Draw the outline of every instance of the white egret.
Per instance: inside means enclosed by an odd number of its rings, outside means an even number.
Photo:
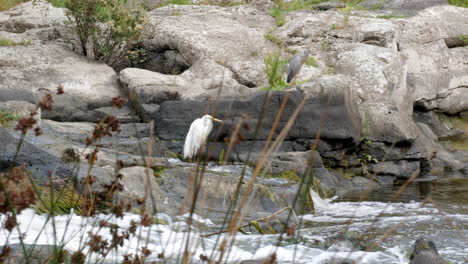
[[[193,121],[191,125],[185,141],[184,147],[184,151],[183,158],[191,158],[195,156],[198,152],[200,148],[207,139],[210,132],[211,132],[213,125],[212,121],[221,122],[222,121],[213,117],[209,115],[204,115],[204,116]]]

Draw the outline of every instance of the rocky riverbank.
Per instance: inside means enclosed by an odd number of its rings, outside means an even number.
[[[55,7],[44,1],[27,2],[0,13],[0,37],[24,44],[0,47],[0,111],[18,117],[27,116],[43,96],[61,85],[66,93],[55,98],[53,110],[40,112],[43,135],[37,137],[28,133],[17,160],[18,164],[26,163],[36,179],[45,182],[50,171],[56,171],[58,175],[74,175],[80,178],[87,173],[86,138],[93,133],[95,120],[114,114],[121,123],[120,134],[102,140],[98,157],[91,173],[97,178],[96,190],[114,180],[118,160],[123,162],[122,197],[138,198],[144,191],[145,174],[152,174],[150,185],[154,194],[150,204],[175,215],[189,188],[185,180],[189,164],[174,160],[181,152],[185,136],[192,121],[208,112],[225,121],[222,126],[215,126],[210,136],[212,160],[255,165],[285,100],[283,113],[273,134],[274,141],[290,120],[295,119],[277,152],[267,158],[262,175],[270,177],[294,176],[297,181],[307,168],[312,168],[322,195],[343,194],[351,190],[376,188],[378,184],[399,183],[413,176],[427,179],[464,178],[468,177],[468,42],[462,40],[468,33],[466,9],[445,4],[441,1],[388,1],[378,8],[365,0],[359,8],[348,10],[322,8],[287,12],[283,26],[279,26],[269,12],[275,3],[265,0],[247,4],[225,7],[214,5],[171,5],[149,11],[146,35],[141,44],[147,59],[130,67],[121,66],[115,69],[81,55],[76,38],[69,27],[64,9]],[[277,50],[284,60],[305,49],[310,49],[315,63],[304,65],[297,79],[297,85],[285,90],[268,93],[263,89],[268,82],[264,70],[264,58]],[[296,182],[260,180],[257,185],[259,204],[250,209],[254,212],[271,213],[291,203]],[[205,185],[210,208],[217,212],[226,210],[225,199],[234,195],[234,184],[241,174],[206,172]],[[2,168],[8,167],[16,149],[20,135],[13,122],[1,124],[0,137],[3,145],[0,154]],[[111,99],[117,96],[128,97],[129,103],[122,109],[112,109]],[[239,123],[243,123],[236,144],[228,154],[228,145]],[[297,117],[293,114],[304,98],[304,104]],[[145,159],[149,154],[152,158],[149,165]],[[313,156],[313,165],[307,162]],[[154,170],[144,169],[145,164]],[[155,138],[149,133],[153,128]]]

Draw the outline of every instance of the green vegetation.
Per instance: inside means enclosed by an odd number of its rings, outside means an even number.
[[[6,111],[1,111],[0,109],[0,126],[5,127],[7,126],[9,122],[18,120],[19,118],[19,117],[10,112]]]
[[[143,26],[146,22],[146,17],[143,10],[129,8],[126,0],[64,0],[64,5],[67,9],[67,16],[72,23],[81,43],[82,51],[85,56],[89,55],[88,44],[92,43],[94,59],[102,61],[112,66],[120,62],[129,60],[129,54],[139,42],[142,34]]]
[[[0,0],[0,11],[6,10],[11,8],[15,6],[24,2],[26,2],[26,0]]]
[[[449,0],[449,4],[452,5],[462,7],[468,8],[468,1],[466,0]]]
[[[328,75],[332,75],[336,74],[336,68],[334,66],[330,65],[328,65],[327,68],[326,72],[323,74]]]
[[[461,42],[462,41],[467,44],[468,42],[468,35],[459,35],[458,38]]]
[[[190,0],[169,0],[164,3],[164,5],[172,5],[170,4],[177,5],[188,5],[192,4],[192,1]]]
[[[167,170],[167,168],[163,166],[154,166],[150,168],[153,170],[153,174],[156,178],[160,178],[162,177],[162,173],[166,170]]]
[[[368,9],[359,5],[357,5],[365,0],[345,0],[347,1],[342,1],[346,3],[346,7],[341,9],[341,11],[346,11],[360,10],[364,10]],[[380,6],[376,6],[375,9],[381,8],[380,7]]]
[[[319,67],[317,60],[312,56],[309,56],[306,61],[305,64],[309,66],[311,66],[317,68]]]
[[[66,163],[75,163],[80,161],[80,158],[78,153],[72,148],[66,148],[62,153],[62,155],[61,160]]]
[[[59,8],[66,8],[65,3],[66,0],[47,0],[47,3],[48,1],[51,5],[52,3],[52,6]]]
[[[17,45],[17,43],[13,41],[8,39],[2,39],[4,38],[0,39],[0,46],[13,46]]]
[[[282,90],[288,86],[283,77],[284,73],[284,67],[288,62],[285,60],[280,59],[280,55],[278,51],[277,53],[269,54],[264,60],[265,67],[264,70],[267,76],[269,82],[269,86],[265,88],[268,90]]]
[[[76,214],[81,215],[81,207],[83,203],[83,197],[76,192],[71,184],[68,186],[63,186],[58,190],[52,188],[54,187],[46,187],[41,190],[36,189],[39,199],[35,206],[35,210],[39,213],[45,213],[51,215],[59,215],[70,214],[72,210]]]
[[[327,39],[322,39],[320,42],[320,49],[323,51],[329,51],[331,48],[331,44],[329,40]]]
[[[401,18],[407,18],[410,16],[404,15],[398,15],[391,14],[387,15],[383,15],[377,16],[377,18],[386,19]]]
[[[272,42],[281,48],[285,47],[285,46],[284,42],[277,37],[271,33],[268,33],[263,36],[268,40]]]
[[[264,171],[261,174],[263,178],[269,179],[273,178],[282,179],[295,182],[300,182],[301,180],[301,178],[296,172],[292,171],[284,171],[279,174],[275,175],[273,175]]]
[[[285,14],[283,10],[277,6],[276,6],[270,10],[270,15],[276,19],[276,24],[278,27],[284,25],[285,23]]]
[[[23,46],[30,45],[31,43],[31,41],[26,41],[16,42],[12,40],[4,38],[0,38],[0,46]]]

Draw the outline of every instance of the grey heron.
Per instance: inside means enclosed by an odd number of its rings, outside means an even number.
[[[287,83],[291,83],[296,76],[297,76],[306,60],[307,60],[310,54],[310,50],[307,50],[303,53],[298,53],[293,56],[289,63],[287,75]]]

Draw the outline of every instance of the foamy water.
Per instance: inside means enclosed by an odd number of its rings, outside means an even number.
[[[362,202],[334,202],[330,200],[324,200],[312,193],[317,211],[315,215],[303,215],[304,227],[300,232],[305,241],[299,242],[284,242],[281,247],[275,247],[280,235],[253,235],[238,234],[233,248],[223,262],[235,263],[241,260],[256,259],[263,259],[275,252],[279,263],[302,263],[325,263],[331,260],[353,260],[359,263],[409,263],[407,255],[411,245],[419,235],[433,237],[442,255],[455,263],[462,263],[468,256],[468,246],[467,235],[468,216],[464,214],[448,214],[436,208],[416,202],[402,203]],[[18,216],[20,232],[24,234],[24,244],[53,244],[64,245],[69,251],[75,251],[85,246],[89,231],[109,239],[111,235],[108,228],[98,228],[99,220],[105,220],[118,225],[124,230],[130,226],[131,221],[140,222],[140,215],[126,214],[122,219],[107,215],[101,214],[91,218],[85,218],[72,214],[51,218],[46,215],[38,215],[31,209],[26,209]],[[171,263],[179,262],[181,253],[184,249],[187,236],[185,220],[188,215],[181,216],[173,219],[166,215],[158,215],[170,224],[167,225],[155,225],[139,228],[119,250],[108,255],[105,262],[110,263],[120,262],[124,255],[138,252],[144,245],[153,252],[149,259],[157,259],[158,253],[164,253],[164,257]],[[365,232],[371,227],[382,231],[390,229],[398,225],[397,231],[379,244],[383,249],[377,252],[364,252],[356,249],[344,240],[336,242],[326,249],[314,248],[313,242],[322,242],[341,232],[346,228],[352,231]],[[216,236],[205,238],[198,236],[207,229],[213,230],[214,223],[199,216],[194,216],[194,224],[189,247],[194,254],[193,262],[197,262],[200,254],[208,256],[216,256]],[[0,231],[0,244],[20,243],[18,229],[16,229],[11,234],[4,229]],[[93,263],[100,259],[94,254],[87,262]],[[6,216],[0,216],[2,223]]]

